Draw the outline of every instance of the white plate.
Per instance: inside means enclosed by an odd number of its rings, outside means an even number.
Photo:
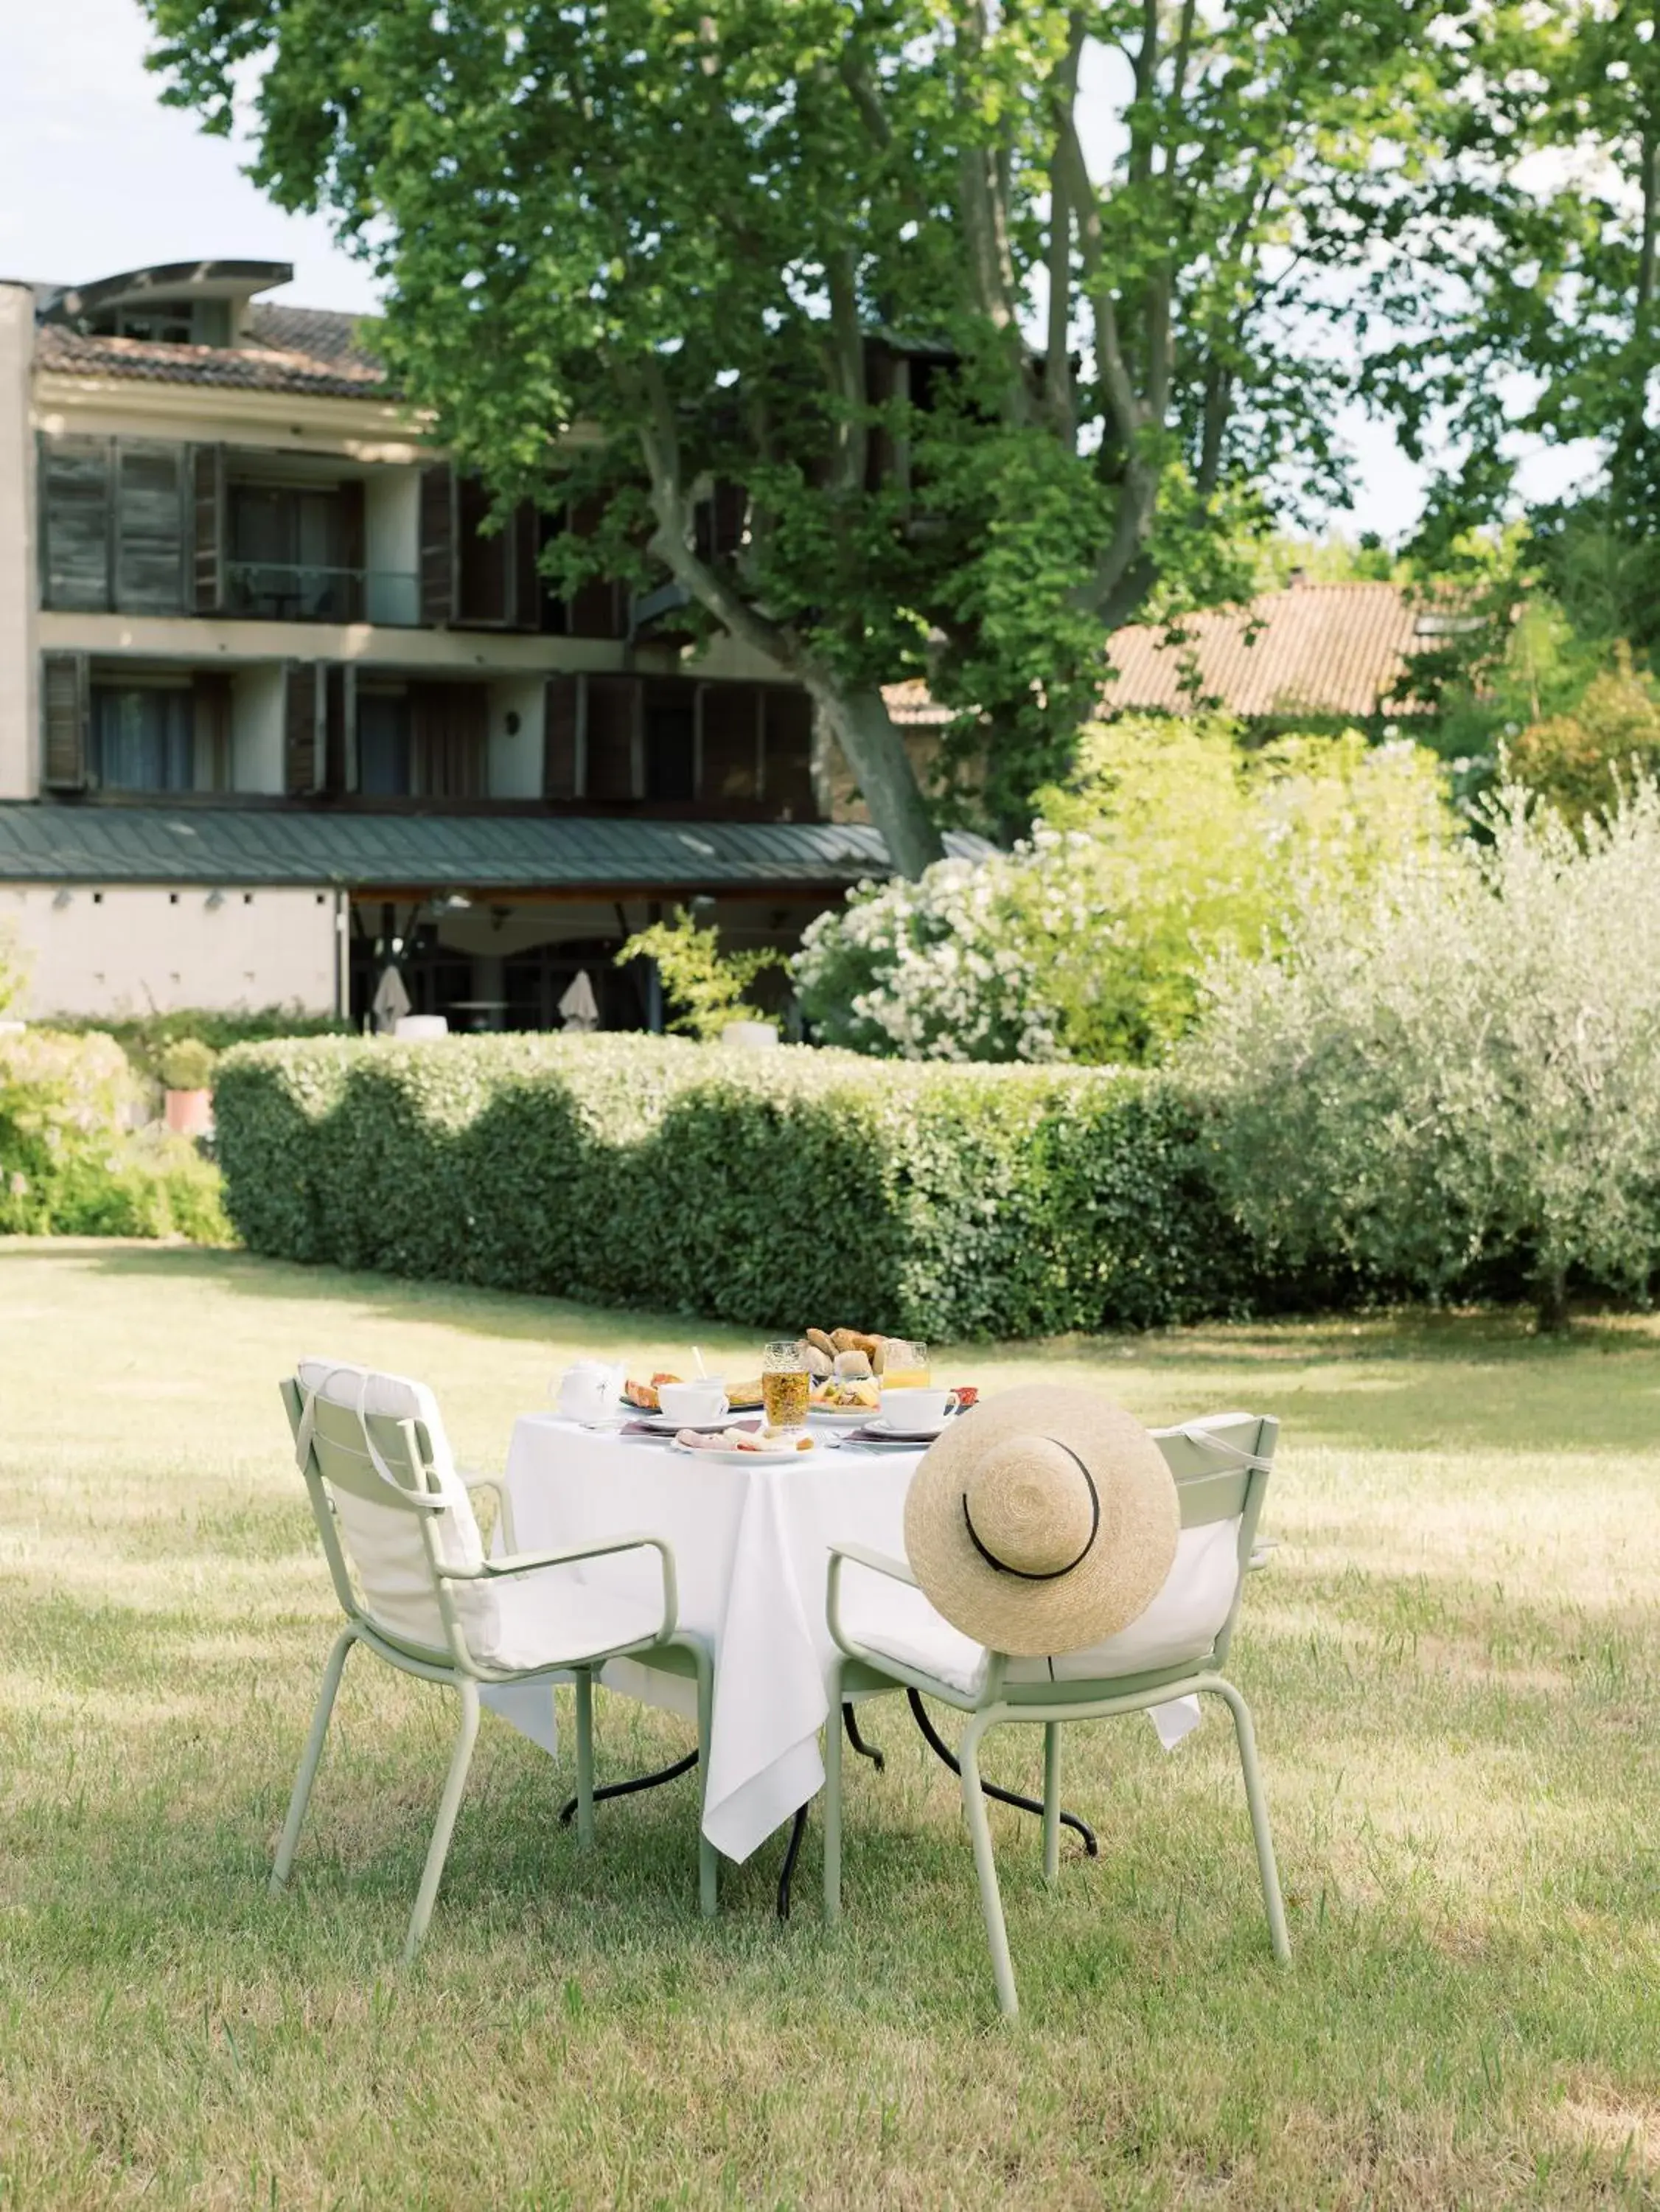
[[[876,1418],[870,1407],[846,1409],[809,1406],[808,1422],[837,1429],[857,1427]]]
[[[935,1441],[949,1424],[950,1415],[936,1428],[900,1428],[881,1415],[868,1420],[867,1425],[872,1440],[885,1444],[925,1444]]]
[[[675,1419],[666,1413],[634,1410],[624,1418],[624,1425],[637,1423],[655,1430],[673,1433],[683,1429],[691,1429],[701,1433],[712,1433],[733,1425],[736,1419],[744,1418],[729,1413],[708,1422],[690,1422]]]
[[[815,1440],[808,1449],[755,1451],[699,1449],[682,1444],[676,1440],[670,1443],[669,1449],[691,1460],[713,1465],[727,1466],[786,1465],[799,1462],[809,1462],[822,1454],[826,1446]]]

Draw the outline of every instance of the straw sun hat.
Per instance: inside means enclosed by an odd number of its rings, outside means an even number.
[[[1175,1482],[1148,1430],[1112,1402],[1087,1391],[1030,1387],[1000,1394],[954,1420],[922,1458],[907,1493],[904,1538],[912,1571],[936,1609],[956,1628],[985,1646],[1015,1656],[1034,1656],[1084,1650],[1128,1626],[1145,1611],[1166,1581],[1175,1558],[1179,1522]]]

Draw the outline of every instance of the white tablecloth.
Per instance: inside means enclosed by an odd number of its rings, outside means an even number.
[[[706,1638],[714,1655],[714,1702],[703,1832],[725,1856],[741,1862],[823,1786],[819,1733],[829,1715],[828,1678],[835,1654],[826,1621],[826,1583],[831,1542],[858,1542],[903,1557],[903,1500],[919,1455],[834,1449],[809,1463],[714,1465],[670,1451],[666,1444],[586,1431],[550,1415],[528,1415],[516,1423],[506,1474],[520,1550],[562,1547],[633,1528],[664,1537],[675,1551],[681,1626]],[[601,1678],[691,1717],[696,1712],[694,1685],[622,1660],[609,1663]],[[486,1701],[534,1739],[554,1748],[548,1694],[487,1690]],[[590,1565],[584,1573],[607,1586],[655,1591],[658,1570],[653,1553]]]

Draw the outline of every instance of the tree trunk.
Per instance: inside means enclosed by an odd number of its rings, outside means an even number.
[[[1536,1328],[1540,1334],[1560,1334],[1568,1329],[1570,1319],[1566,1292],[1565,1271],[1561,1267],[1542,1267],[1536,1275],[1534,1283]]]
[[[890,860],[900,874],[914,878],[945,854],[940,834],[929,815],[900,732],[889,717],[879,688],[846,686],[815,672],[802,670],[802,678],[842,752],[887,846]]]

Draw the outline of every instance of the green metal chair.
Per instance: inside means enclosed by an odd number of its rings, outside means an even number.
[[[830,1712],[839,1714],[843,1698],[910,1688],[970,1716],[958,1754],[964,1812],[969,1826],[1000,2010],[1015,2014],[1017,2000],[978,1765],[979,1743],[992,1728],[1008,1723],[1041,1723],[1045,1730],[1042,1844],[1045,1878],[1057,1878],[1060,1816],[1060,1729],[1063,1723],[1142,1711],[1187,1696],[1215,1695],[1229,1707],[1237,1738],[1275,1958],[1286,1962],[1289,1945],[1250,1711],[1241,1693],[1223,1674],[1247,1571],[1258,1562],[1257,1528],[1279,1425],[1270,1418],[1231,1413],[1154,1433],[1177,1482],[1181,1524],[1176,1562],[1160,1594],[1137,1623],[1088,1651],[1028,1660],[987,1650],[955,1631],[931,1607],[906,1563],[857,1546],[832,1547],[827,1592],[828,1624],[841,1656],[830,1692]],[[825,1917],[832,1923],[840,1919],[843,1809],[840,1730],[826,1729]],[[844,1577],[850,1565],[883,1580],[865,1589],[877,1601],[855,1626],[845,1615]]]
[[[624,1656],[697,1681],[700,1778],[706,1774],[712,1691],[712,1662],[703,1642],[677,1629],[675,1559],[666,1541],[642,1532],[564,1550],[518,1554],[505,1486],[457,1472],[433,1395],[423,1384],[341,1362],[307,1358],[281,1388],[322,1544],[346,1623],[331,1649],[273,1867],[273,1892],[286,1886],[346,1658],[358,1643],[401,1672],[453,1687],[460,1696],[461,1720],[407,1938],[404,1959],[416,1955],[430,1921],[477,1734],[481,1686],[545,1682],[551,1702],[556,1679],[574,1685],[579,1843],[586,1847],[594,1834],[593,1677],[607,1659]],[[661,1601],[598,1589],[581,1579],[579,1563],[644,1548],[659,1554]],[[487,1486],[496,1492],[506,1556],[487,1557],[470,1492]],[[716,1911],[718,1855],[700,1832],[700,1898],[705,1914]]]

